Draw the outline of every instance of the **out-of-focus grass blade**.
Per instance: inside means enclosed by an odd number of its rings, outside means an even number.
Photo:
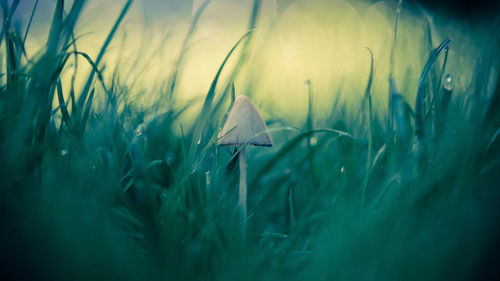
[[[56,90],[59,103],[59,108],[61,112],[62,116],[62,123],[65,123],[68,128],[70,128],[70,118],[67,108],[66,102],[65,102],[62,88],[62,84],[60,79],[57,80]]]
[[[48,83],[49,81],[48,85],[52,85],[56,82],[63,70],[69,57],[68,55],[64,54],[63,55],[59,55],[59,57],[62,57],[61,61],[58,63],[54,71],[50,77],[49,75]],[[50,101],[52,101],[51,99]]]
[[[216,143],[218,139],[217,134],[213,134],[209,141],[201,151],[197,160],[197,161],[194,162],[191,169],[191,174],[194,174],[199,168],[202,162],[206,155],[209,151],[212,145],[216,144]]]
[[[28,23],[23,37],[23,45],[24,45],[27,39],[27,37],[29,33],[35,12],[38,6],[38,4],[39,0],[36,0],[33,7]]]
[[[452,78],[450,74],[447,74],[444,80],[445,80],[444,84],[441,90],[441,101],[439,106],[439,110],[437,113],[436,136],[440,135],[443,130],[445,127],[448,111],[449,106],[452,96],[453,93]]]
[[[335,99],[331,108],[331,110],[329,114],[328,120],[334,120],[338,117],[335,115],[337,115],[339,104],[341,99],[343,86],[342,87],[343,82],[342,81],[340,85],[339,85],[335,94]]]
[[[500,129],[498,129],[493,135],[491,139],[489,141],[485,151],[486,151],[485,154],[489,154],[488,153],[494,145],[496,143],[498,143],[498,141],[500,134]]]
[[[177,79],[181,65],[187,49],[188,44],[191,38],[195,31],[200,18],[203,13],[208,6],[212,0],[205,0],[197,9],[194,15],[190,25],[189,30],[183,42],[180,53],[174,66],[172,74],[170,75],[168,87],[169,87],[167,94],[168,94],[169,100],[171,99],[175,90]]]
[[[446,67],[448,59],[449,47],[448,47],[446,48],[445,49],[444,58],[443,63],[440,74],[439,78],[438,82],[439,81],[438,89],[440,89],[441,88],[444,77],[444,74],[446,70]]]
[[[230,104],[227,111],[226,112],[222,121],[221,124],[224,124],[227,119],[227,117],[232,108],[233,105],[236,97],[235,91],[234,82],[231,82],[230,94],[230,98],[231,98]]]
[[[15,33],[13,33],[14,43],[15,41],[16,46],[19,50],[20,51],[18,55],[18,57],[22,56],[23,54],[26,58],[27,56],[25,45],[23,41],[23,38],[22,40],[20,36],[19,38],[19,34]],[[17,59],[16,64],[19,64],[19,62]]]
[[[106,86],[102,75],[102,71],[98,69],[98,65],[94,62],[92,60],[88,54],[81,52],[76,51],[71,53],[82,56],[91,66],[92,67],[92,71],[96,73],[97,75],[98,80],[101,84],[107,96],[110,97],[110,94],[107,87]]]
[[[239,73],[242,68],[243,64],[247,61],[249,55],[252,42],[253,42],[254,32],[256,28],[258,19],[260,14],[262,4],[262,0],[253,0],[253,6],[251,15],[248,27],[248,31],[250,33],[247,39],[242,47],[241,55],[238,60],[232,74],[231,80],[234,80]]]
[[[432,67],[436,61],[443,50],[448,47],[452,39],[447,38],[436,48],[431,52],[426,64],[422,72],[419,80],[417,93],[416,97],[415,108],[415,114],[416,134],[417,138],[421,139],[425,136],[424,120],[423,103],[425,96],[425,87],[428,75]]]
[[[4,21],[2,25],[2,28],[0,32],[0,47],[3,40],[3,39],[7,29],[10,27],[10,22],[13,15],[16,10],[19,3],[19,0],[14,0],[11,7],[9,9],[8,5],[8,1],[2,1],[2,7],[4,11]]]
[[[254,184],[274,167],[278,162],[282,158],[288,153],[292,151],[303,139],[305,139],[314,134],[321,133],[328,133],[332,134],[336,137],[341,137],[339,136],[346,137],[354,141],[357,140],[347,132],[331,129],[315,129],[315,130],[304,132],[298,135],[285,144],[266,164],[262,166],[262,167],[256,174],[252,181],[252,185]]]
[[[231,106],[233,105],[236,97],[235,96],[235,91],[234,82],[232,82],[231,85]]]
[[[212,106],[215,94],[215,90],[220,76],[225,65],[234,51],[237,47],[250,33],[248,32],[242,36],[232,48],[227,55],[220,66],[212,82],[209,90],[206,96],[202,109],[195,126],[194,130],[194,134],[193,136],[196,143],[200,144],[202,140],[203,134],[210,119]],[[193,144],[193,148],[195,147]]]
[[[500,71],[497,76],[496,85],[488,104],[487,111],[485,115],[484,126],[492,126],[495,130],[496,128],[495,127],[500,125]],[[497,69],[500,69],[500,63],[497,64]],[[500,50],[500,43],[499,41],[499,45],[496,49]]]
[[[64,27],[69,34],[66,34],[65,43],[72,37],[70,36],[74,29],[74,27],[79,16],[82,10],[83,6],[86,1],[87,0],[74,0],[70,11],[64,20],[64,24],[63,22]]]
[[[294,204],[293,201],[293,187],[290,183],[288,187],[287,197],[287,201],[289,217],[289,222],[290,232],[292,228],[293,229],[295,222]]]
[[[410,134],[409,130],[410,124],[408,117],[407,108],[406,103],[402,95],[400,94],[396,84],[396,80],[393,79],[391,84],[393,95],[393,102],[392,106],[393,118],[393,130],[394,134],[401,143],[402,140],[403,145],[406,145],[409,140]]]
[[[7,85],[9,85],[13,77],[15,80],[15,72],[17,71],[16,50],[14,39],[11,33],[8,32],[5,36],[6,46],[6,52],[7,76]]]
[[[448,74],[445,78],[445,83],[443,87],[443,94],[441,102],[441,109],[443,113],[447,113],[446,112],[448,109],[450,101],[452,96],[453,90],[452,82],[452,78],[450,74]]]
[[[371,165],[371,169],[374,169],[378,165],[385,155],[386,153],[386,144],[384,144],[377,152],[375,156],[372,164]]]
[[[94,95],[95,89],[92,89],[86,103],[81,122],[80,121],[79,135],[80,137],[84,135],[85,128],[87,123],[88,119],[90,113]]]
[[[252,11],[248,27],[248,36],[243,45],[241,49],[241,54],[236,63],[232,73],[231,74],[229,81],[234,81],[240,72],[244,64],[248,59],[249,54],[254,35],[261,9],[262,4],[262,0],[253,0],[253,6]],[[232,85],[229,83],[223,91],[223,95],[220,96],[213,109],[212,112],[217,112],[222,105],[226,98],[225,96],[227,92],[231,90]],[[251,91],[247,93],[250,97],[252,93]]]
[[[394,64],[394,58],[397,45],[397,37],[399,21],[401,15],[402,5],[402,0],[399,0],[397,5],[396,12],[395,20],[393,37],[390,54],[389,67],[389,71],[388,80],[390,84],[393,78]],[[390,133],[392,133],[392,97],[391,87],[389,85],[388,101],[387,106],[388,104],[388,117],[387,124],[389,132]]]
[[[310,80],[306,80],[305,85],[307,90],[308,98],[308,110],[306,122],[306,131],[312,131],[313,129],[313,99],[312,84]],[[314,186],[317,186],[316,179],[314,155],[313,147],[312,142],[313,140],[310,134],[307,138],[308,155],[308,159],[310,167],[310,173],[312,180]]]
[[[308,110],[306,124],[306,129],[307,131],[311,131],[313,128],[313,106],[312,87],[310,79],[309,81],[308,79],[305,83],[307,91],[308,97]]]
[[[47,50],[46,54],[53,56],[57,54],[60,43],[64,45],[68,42],[70,38],[69,33],[64,37],[61,43],[61,36],[63,32],[73,30],[79,15],[83,7],[85,0],[74,0],[69,13],[65,19],[64,16],[64,0],[58,0],[51,24],[49,35],[47,41]]]
[[[62,0],[58,0],[56,4],[56,9],[53,16],[51,24],[50,30],[47,41],[47,53],[52,54],[53,54],[57,51],[57,47],[60,39],[60,34],[63,28],[62,24],[63,22],[64,5],[64,1]]]
[[[119,26],[123,20],[129,9],[133,1],[134,0],[128,0],[124,6],[119,16],[108,35],[102,47],[101,48],[94,65],[99,66],[100,63],[105,53],[107,48],[112,40]],[[82,108],[87,98],[88,93],[91,87],[94,76],[96,72],[94,68],[93,68],[90,73],[86,83],[79,98],[78,97],[77,106],[78,108]]]
[[[219,133],[220,129],[225,122],[226,122],[228,115],[231,110],[235,100],[236,96],[235,91],[234,82],[231,82],[230,95],[231,101],[229,106],[221,121],[219,125],[219,127],[216,133],[217,134]],[[218,150],[217,151],[218,153]]]
[[[230,76],[229,81],[234,81],[240,72],[243,66],[243,64],[247,61],[250,50],[253,37],[261,7],[261,0],[254,0],[251,17],[249,22],[248,29],[248,35],[247,39],[241,49],[241,54],[237,61],[233,70]],[[226,98],[226,94],[230,91],[231,83],[228,83],[222,92],[223,94],[219,97],[214,106],[212,112],[216,113],[220,108],[224,102]],[[251,91],[247,93],[250,97],[252,93]]]
[[[372,109],[371,92],[370,94],[373,77],[373,70],[374,60],[372,50],[368,48],[367,49],[370,55],[370,71],[368,80],[367,85],[365,91],[365,99],[368,103],[368,142],[367,157],[365,171],[365,177],[363,182],[361,202],[361,205],[363,205],[365,200],[365,194],[366,190],[369,180],[371,172],[371,166],[372,158],[371,154],[372,154],[373,141],[372,122]]]

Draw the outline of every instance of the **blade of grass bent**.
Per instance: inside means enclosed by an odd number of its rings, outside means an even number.
[[[253,185],[265,174],[269,172],[271,168],[273,168],[278,162],[283,157],[300,143],[304,139],[308,137],[313,134],[320,133],[329,133],[333,134],[337,137],[343,136],[348,138],[354,141],[356,140],[353,136],[346,132],[341,131],[332,129],[315,129],[315,130],[304,132],[296,136],[288,142],[257,172],[251,183]],[[291,130],[295,130],[294,128],[290,128]]]
[[[111,96],[105,84],[102,73],[102,70],[99,70],[98,67],[97,63],[93,62],[89,55],[85,53],[77,51],[78,52],[72,52],[68,54],[73,54],[82,56],[90,65],[92,67],[92,71],[96,73],[97,75],[98,80],[102,86],[103,89],[108,97],[108,98]]]
[[[250,33],[247,39],[242,47],[241,55],[238,60],[232,74],[231,80],[234,80],[239,73],[243,65],[247,59],[249,55],[251,44],[253,42],[254,32],[256,28],[258,19],[260,14],[262,4],[262,0],[253,0],[253,6],[251,15],[248,27],[248,31]]]
[[[3,41],[4,35],[8,27],[9,29],[10,25],[10,22],[13,15],[16,10],[19,3],[19,0],[14,0],[9,10],[8,8],[8,4],[5,1],[4,8],[5,16],[6,16],[2,26],[2,30],[0,32],[0,46]],[[10,11],[7,14],[7,9]]]
[[[64,7],[64,1],[60,0],[58,0],[56,4],[56,8],[52,19],[50,30],[47,41],[47,53],[49,54],[53,54],[56,52],[60,37],[60,34],[62,30],[63,17]]]
[[[134,0],[128,0],[124,6],[120,14],[108,35],[102,47],[101,48],[94,65],[99,66],[100,63],[105,53],[107,48],[112,40],[119,26],[123,20],[129,9],[133,1]],[[90,73],[86,83],[79,98],[77,102],[77,107],[81,109],[84,104],[91,86],[95,73],[95,69],[93,68]]]
[[[210,119],[210,114],[215,94],[216,87],[220,76],[224,67],[231,56],[237,47],[251,32],[248,32],[242,36],[232,48],[227,55],[221,64],[212,82],[209,90],[207,94],[200,114],[194,128],[194,142],[192,147],[195,148],[194,143],[199,144],[201,143],[204,130]]]
[[[365,97],[368,101],[368,112],[369,110],[368,119],[368,147],[366,165],[365,176],[362,189],[361,205],[365,204],[364,203],[366,190],[368,184],[371,172],[371,168],[370,170],[372,159],[371,161],[372,155],[373,144],[372,125],[372,107],[371,94],[370,94],[373,77],[373,66],[374,62],[372,50],[368,48],[367,49],[370,55],[370,70],[369,77],[367,85],[365,92]]]
[[[61,126],[64,122],[69,129],[69,125],[70,127],[69,121],[70,123],[70,117],[68,112],[66,103],[64,99],[62,88],[62,84],[60,79],[58,79],[57,82],[56,87],[57,95],[59,103],[59,108],[61,112],[62,116]]]
[[[36,0],[30,16],[22,41],[22,46],[25,46],[26,44],[27,37],[33,20],[34,15],[38,5],[38,0]],[[18,64],[19,64],[22,57],[20,53],[18,56],[17,63]]]
[[[208,6],[212,0],[205,0],[196,11],[190,26],[187,34],[183,42],[180,53],[178,57],[174,67],[173,72],[170,76],[169,81],[168,98],[171,99],[175,90],[176,82],[180,67],[182,63],[184,57],[187,50],[187,46],[191,38],[195,31],[200,18],[203,13]]]
[[[391,48],[389,64],[389,73],[388,77],[389,85],[388,108],[388,117],[387,124],[389,131],[392,131],[392,94],[390,84],[393,78],[394,64],[394,57],[395,51],[397,44],[397,36],[399,21],[401,13],[402,7],[402,0],[399,0],[398,3],[396,10],[396,15],[395,19],[393,39]]]
[[[447,38],[436,48],[432,51],[422,72],[419,80],[417,93],[415,105],[415,116],[416,134],[417,138],[421,139],[425,134],[424,122],[423,101],[425,97],[425,87],[428,75],[432,67],[436,61],[442,51],[447,48],[451,41],[451,39]]]

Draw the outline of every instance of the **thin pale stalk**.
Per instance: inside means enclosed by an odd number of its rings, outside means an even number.
[[[246,149],[244,146],[240,149],[239,156],[240,181],[239,184],[239,205],[241,209],[242,223],[242,228],[244,234],[246,230],[247,209],[247,205],[246,203],[247,197],[247,191],[246,172],[247,168],[246,155]]]

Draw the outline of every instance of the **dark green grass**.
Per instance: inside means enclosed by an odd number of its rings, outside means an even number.
[[[145,107],[132,103],[117,71],[105,77],[105,52],[132,3],[127,0],[95,60],[76,47],[77,36],[73,31],[84,3],[76,0],[69,8],[58,0],[46,45],[33,58],[26,58],[25,35],[12,28],[9,20],[16,8],[15,0],[13,5],[3,4],[2,55],[4,61],[0,89],[0,270],[7,279],[28,280],[431,280],[493,280],[499,276],[500,200],[500,116],[498,108],[500,98],[498,41],[485,46],[471,86],[454,90],[448,106],[441,106],[443,75],[460,71],[446,68],[445,49],[454,47],[447,39],[436,47],[430,39],[429,55],[419,82],[416,104],[411,104],[394,84],[391,88],[388,115],[372,109],[373,61],[360,111],[347,112],[340,99],[336,102],[328,119],[316,120],[311,97],[307,117],[301,129],[293,128],[284,120],[269,125],[275,142],[273,149],[249,148],[249,213],[247,234],[242,233],[237,202],[237,150],[217,147],[216,137],[230,105],[239,91],[232,85],[246,59],[259,15],[260,1],[254,3],[248,31],[228,54],[204,99],[203,106],[192,127],[185,126],[179,119],[190,104],[177,103],[175,86],[186,47],[205,5],[196,14],[176,65],[159,100]],[[61,80],[69,60],[79,55],[92,67],[81,92],[73,79],[70,93],[65,95]],[[218,78],[227,58],[240,57],[227,82]],[[313,81],[306,84],[309,96],[315,95]],[[104,103],[95,105],[98,96]]]

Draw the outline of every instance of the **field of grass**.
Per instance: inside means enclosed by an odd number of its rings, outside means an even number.
[[[316,80],[303,84],[308,97],[307,115],[300,126],[275,112],[267,123],[274,142],[273,148],[248,146],[248,207],[247,228],[242,228],[238,197],[238,148],[217,147],[217,137],[233,100],[242,92],[232,81],[247,79],[249,97],[256,76],[242,70],[251,54],[262,1],[254,0],[248,30],[227,54],[231,67],[223,62],[202,99],[186,102],[178,97],[177,82],[198,21],[209,1],[195,12],[175,67],[154,94],[136,92],[123,81],[134,80],[104,63],[108,49],[133,2],[126,1],[95,57],[78,48],[79,34],[74,32],[84,6],[84,0],[57,1],[46,42],[32,57],[25,50],[31,20],[21,32],[11,20],[20,1],[2,1],[0,104],[0,272],[3,280],[497,280],[500,276],[500,59],[499,27],[483,28],[482,41],[474,69],[451,69],[446,61],[456,42],[445,37],[434,43],[431,28],[425,31],[430,40],[414,44],[429,46],[418,77],[409,77],[407,81],[396,81],[392,58],[388,66],[389,93],[374,93],[374,56],[362,84],[361,100],[345,102],[339,92],[327,114],[315,112]],[[75,63],[91,66],[82,83],[74,82],[80,73]],[[470,84],[454,83],[462,71],[474,74]],[[416,86],[416,93],[404,93],[410,83]],[[396,29],[400,9],[394,10]],[[139,94],[148,102],[134,102]],[[182,116],[188,111],[195,112],[189,119]],[[273,107],[256,103],[258,109]],[[395,50],[387,49],[388,59]]]

